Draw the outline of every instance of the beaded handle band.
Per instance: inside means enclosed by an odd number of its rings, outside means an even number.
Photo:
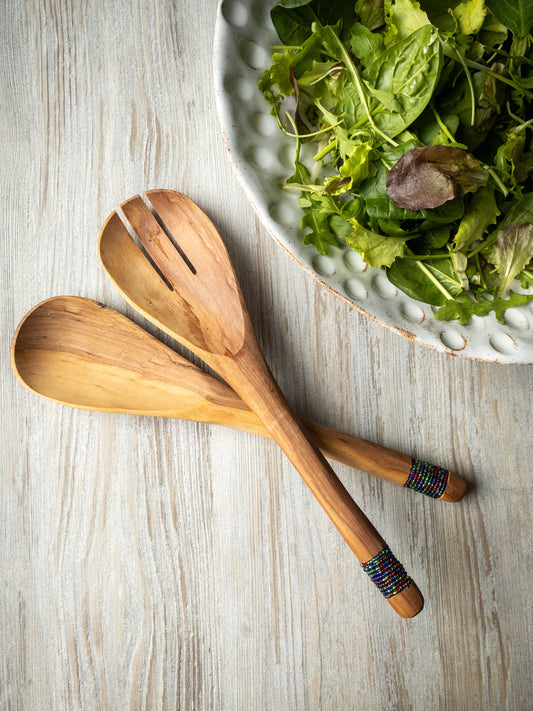
[[[438,466],[423,462],[419,460],[413,459],[411,469],[407,480],[403,486],[407,487],[433,498],[440,498],[444,492],[447,486],[449,471]]]
[[[402,565],[395,557],[386,545],[382,550],[369,560],[361,564],[364,571],[368,574],[372,581],[387,599],[399,593],[413,583],[412,579],[408,575]]]

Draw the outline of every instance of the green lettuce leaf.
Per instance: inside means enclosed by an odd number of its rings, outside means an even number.
[[[350,221],[352,228],[352,232],[346,239],[346,244],[352,249],[359,252],[364,262],[371,267],[379,267],[390,266],[397,257],[402,257],[405,249],[405,238],[386,236],[373,232],[365,228],[355,218]]]
[[[421,9],[420,3],[415,0],[385,0],[385,10],[387,29],[385,33],[385,43],[389,45],[407,37],[423,26],[431,23],[425,11]]]
[[[457,5],[453,10],[453,15],[458,24],[458,30],[460,34],[467,35],[471,35],[480,31],[484,23],[487,10],[484,0],[466,0]]]
[[[351,178],[354,185],[356,185],[369,177],[371,165],[369,158],[373,150],[373,146],[369,141],[355,146],[347,158],[339,169],[341,176]]]
[[[467,206],[454,238],[455,249],[459,251],[468,249],[476,240],[481,239],[489,226],[495,223],[500,211],[498,207],[494,196],[495,188],[488,185],[480,187],[477,192],[473,194]]]
[[[499,293],[504,294],[514,279],[530,261],[533,253],[533,223],[512,223],[499,231],[494,246],[490,255],[490,260],[495,265],[500,280]]]
[[[359,17],[362,24],[369,29],[373,31],[381,27],[384,23],[384,0],[357,0],[355,4],[355,11]]]

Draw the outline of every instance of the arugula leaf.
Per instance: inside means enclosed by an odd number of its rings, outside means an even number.
[[[331,198],[321,193],[315,193],[309,190],[301,193],[298,203],[303,212],[301,227],[304,232],[303,239],[304,244],[313,244],[319,254],[328,254],[328,245],[336,245],[337,241],[329,226],[328,217],[332,211]],[[304,187],[310,185],[310,176],[307,167],[300,160],[298,147],[295,163],[295,173],[285,182],[289,185]]]
[[[486,0],[486,5],[495,16],[507,27],[511,30],[516,37],[521,38],[526,37],[530,31],[533,25],[533,0],[495,0]]]
[[[444,305],[435,312],[435,319],[445,321],[458,320],[461,325],[466,325],[474,315],[482,317],[494,310],[497,322],[504,323],[504,315],[507,309],[521,306],[533,300],[533,294],[521,294],[510,290],[508,298],[504,298],[497,296],[491,299],[481,296],[477,300],[465,293],[458,295],[455,299],[446,301]]]
[[[363,66],[366,66],[374,61],[376,57],[380,55],[384,49],[384,41],[381,34],[373,32],[362,23],[356,22],[351,27],[348,39],[353,55],[360,60]]]
[[[492,302],[482,297],[480,301],[476,301],[468,294],[462,293],[456,299],[448,300],[435,313],[436,320],[442,320],[447,321],[458,320],[461,325],[466,325],[471,319],[473,315],[483,316],[489,313],[492,307]]]

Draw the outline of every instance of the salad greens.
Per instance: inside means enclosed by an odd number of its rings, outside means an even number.
[[[385,268],[390,281],[413,298],[439,307],[435,314],[438,319],[468,322],[472,316],[494,312],[500,322],[506,309],[533,300],[533,232],[533,36],[533,0],[420,0],[279,0],[270,13],[281,44],[273,48],[272,63],[258,83],[282,131],[295,139],[295,170],[282,187],[299,192],[304,242],[325,254],[331,245],[343,244],[360,253],[368,266]]]

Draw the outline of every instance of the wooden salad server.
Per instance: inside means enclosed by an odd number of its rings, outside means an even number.
[[[125,316],[99,302],[76,296],[57,296],[40,303],[23,317],[12,339],[11,356],[12,369],[23,386],[41,396],[67,406],[98,411],[170,417],[227,426],[267,437],[272,436],[259,419],[227,384],[204,372]],[[411,457],[305,419],[305,425],[314,442],[326,456],[401,486],[408,486],[413,477],[413,463],[422,464]],[[466,483],[457,475],[437,467],[425,465],[443,474],[439,480],[434,476],[432,492],[421,490],[426,494],[446,501],[458,501],[466,490]],[[437,497],[434,490],[443,492]]]
[[[226,381],[258,416],[293,464],[376,585],[397,613],[404,617],[413,617],[423,608],[423,597],[415,584],[391,552],[382,537],[352,499],[324,457],[305,433],[274,380],[259,348],[235,273],[223,241],[207,215],[187,196],[168,190],[153,190],[146,194],[147,204],[137,195],[120,206],[125,222],[116,211],[111,214],[102,229],[99,238],[99,253],[102,265],[116,287],[132,305],[153,323],[195,353]]]

